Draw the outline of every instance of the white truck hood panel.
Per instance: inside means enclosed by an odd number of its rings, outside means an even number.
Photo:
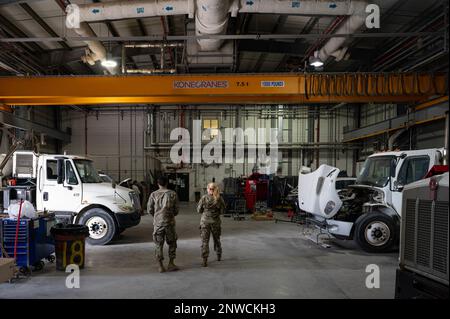
[[[299,174],[298,187],[299,191],[298,196],[299,207],[306,212],[325,218],[331,218],[338,212],[342,205],[342,202],[339,197],[335,187],[335,182],[340,170],[334,167],[326,165],[321,165],[318,169],[311,173],[305,174]]]
[[[83,183],[83,186],[84,192],[88,192],[92,194],[99,195],[113,195],[114,193],[114,189],[111,184],[112,183]],[[120,186],[116,186],[116,191],[122,194],[122,193],[126,193],[130,192],[130,190],[126,188]]]

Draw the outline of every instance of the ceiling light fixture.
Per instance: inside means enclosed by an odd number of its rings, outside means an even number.
[[[310,56],[309,59],[309,64],[314,67],[317,68],[319,68],[323,66],[324,64],[324,62],[318,57],[319,51],[315,51],[313,56]]]
[[[110,44],[109,42],[109,49],[106,53],[106,58],[101,61],[101,65],[106,68],[113,68],[117,66],[117,62],[113,59],[112,54],[111,42]]]
[[[309,59],[309,65],[311,65],[316,68],[321,68],[319,67],[323,66],[323,62],[321,61],[320,60],[320,59],[315,57],[311,57],[311,59]]]
[[[325,64],[320,60],[321,59],[315,56],[311,56],[313,57],[310,57],[309,62],[310,65],[316,67],[316,68],[321,67]]]
[[[112,68],[117,66],[117,62],[111,59],[104,59],[106,60],[102,60],[101,65],[106,68]]]

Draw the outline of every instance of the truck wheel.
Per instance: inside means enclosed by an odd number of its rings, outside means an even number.
[[[117,227],[115,222],[112,216],[102,208],[92,208],[84,213],[80,218],[79,223],[87,226],[89,230],[89,237],[85,239],[87,243],[91,245],[106,245],[113,239],[116,232]]]
[[[368,252],[383,252],[389,250],[394,244],[396,235],[395,232],[395,225],[393,219],[381,213],[369,213],[362,216],[362,217],[356,225],[355,234],[358,245],[364,250]]]

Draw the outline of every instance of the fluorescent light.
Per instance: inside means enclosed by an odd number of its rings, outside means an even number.
[[[103,67],[112,68],[110,67],[115,67],[117,66],[117,62],[113,60],[104,59],[106,60],[102,60],[101,64]]]

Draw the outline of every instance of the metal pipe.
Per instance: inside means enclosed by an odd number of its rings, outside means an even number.
[[[130,129],[129,133],[130,137],[130,154],[132,157],[133,153],[133,136],[132,132],[133,124],[132,118],[133,120],[132,114],[132,110],[130,113]],[[131,179],[133,179],[133,161],[134,160],[130,159],[130,165]]]
[[[25,143],[21,140],[15,140],[12,145],[4,156],[2,161],[0,164],[0,182],[3,175],[3,170],[6,165],[13,154],[17,149],[18,147],[23,145]],[[7,139],[6,133],[3,137],[4,140],[8,140]],[[2,186],[1,182],[0,185],[1,186]]]
[[[318,113],[317,116],[317,143],[320,143],[320,113]],[[319,166],[319,160],[320,154],[319,149],[317,149],[316,154],[316,170]]]
[[[393,150],[393,147],[396,140],[400,135],[406,131],[406,129],[400,129],[391,135],[388,140],[388,150]]]
[[[397,43],[386,51],[379,57],[375,59],[375,65],[376,67],[380,64],[389,59],[391,60],[395,58],[395,54],[402,51],[401,49],[410,44],[413,45],[416,43],[413,38],[412,40],[406,41],[408,40],[401,41]],[[426,24],[419,27],[418,30],[420,31],[413,31],[416,32],[421,32],[439,19],[441,15],[437,15],[439,16],[436,16],[430,21]]]
[[[282,143],[278,145],[281,147],[288,147],[286,148],[293,147],[298,147],[317,146],[328,146],[341,145],[343,146],[352,145],[353,144],[339,142],[338,143],[332,142],[314,142],[312,143]],[[147,148],[151,146],[153,146],[157,147],[157,146],[169,148],[173,147],[176,143],[170,142],[157,142],[159,143],[155,143],[155,145],[145,146]],[[201,145],[202,147],[209,144],[207,143],[202,141]],[[225,142],[222,142],[223,147],[225,144]]]
[[[85,123],[84,121],[85,127],[85,153],[86,157],[88,153],[88,129],[87,125],[88,119],[88,115],[89,114],[85,113]]]
[[[176,69],[128,69],[127,68],[126,73],[133,74],[172,74],[176,73]]]
[[[153,112],[150,112],[150,110],[147,114],[147,128],[145,133],[144,131],[144,148],[146,144],[146,137],[149,136],[150,136],[150,143],[152,144],[154,143],[153,138],[153,127],[152,129],[153,121]]]
[[[319,149],[329,150],[340,149],[340,150],[345,149],[343,150],[350,149],[359,149],[360,147],[361,146],[340,145],[333,144],[331,145],[310,145],[304,144],[306,145],[298,146],[304,149],[310,149],[314,150]],[[147,146],[143,149],[152,151],[155,150],[170,150],[172,146],[163,146],[159,144],[157,145],[159,146]],[[292,145],[280,145],[279,144],[278,149],[287,150],[292,150]],[[191,149],[192,151],[192,147],[191,145]]]
[[[294,115],[292,116],[288,115],[284,115],[283,118],[286,119],[296,119],[300,120],[303,119],[308,119],[307,114],[303,114],[305,115]],[[274,116],[255,116],[259,114],[251,113],[249,111],[248,115],[257,117],[259,119],[266,120],[271,119],[275,119],[278,117]],[[99,110],[99,112],[103,114],[107,114],[111,115],[112,114],[117,114],[117,111],[115,111],[111,109],[106,109],[108,110]],[[202,113],[210,115],[218,115],[219,113],[218,111],[214,110],[206,110],[202,112]],[[328,115],[326,116],[322,116],[322,119],[328,119],[332,118],[332,115]],[[145,112],[145,110],[137,110],[137,112]]]
[[[66,37],[30,37],[0,38],[0,42],[10,43],[19,42],[23,43],[32,42],[56,42],[65,40],[77,42],[94,41],[114,41],[118,42],[135,41],[147,41],[151,40],[158,41],[179,41],[205,39],[240,40],[260,40],[283,39],[316,39],[321,38],[325,39],[338,38],[344,38],[348,39],[355,38],[404,38],[428,36],[435,36],[444,35],[446,31],[438,31],[436,32],[422,32],[372,33],[357,33],[311,34],[234,34],[212,35],[183,35],[165,36],[156,34],[145,36],[121,36],[117,37],[111,36],[98,37],[94,36]]]
[[[445,125],[445,140],[444,144],[445,149],[444,160],[444,165],[448,165],[449,161],[449,148],[450,150],[449,141],[449,111],[446,112]]]
[[[120,139],[121,137],[120,122],[121,118],[121,114],[119,111],[118,118],[118,156],[118,180],[121,181],[121,143]]]
[[[431,56],[420,62],[405,70],[404,71],[404,72],[408,72],[412,71],[417,68],[421,66],[425,65],[430,62],[446,54],[448,54],[449,53],[443,50],[444,51],[438,51],[438,53],[434,54]]]
[[[126,58],[125,47],[126,46],[122,45],[121,50],[121,73],[124,74],[125,74],[126,70]]]
[[[17,74],[21,74],[21,72],[9,66],[1,61],[0,62],[0,68],[5,69],[5,70],[10,72],[13,73]]]
[[[138,179],[137,158],[137,112],[134,112],[134,149],[135,154],[134,159],[135,174],[135,178],[136,180]]]
[[[427,46],[435,44],[439,38],[443,37],[441,36],[437,36],[439,37],[430,37],[423,43],[423,47],[419,49],[414,45],[411,45],[410,47],[400,51],[397,55],[383,63],[376,66],[374,70],[375,71],[379,71],[384,70],[397,64],[403,61],[409,57],[416,54],[421,51],[427,48]],[[415,40],[414,43],[415,45]]]
[[[170,47],[184,47],[184,43],[149,43],[145,44],[128,44],[124,46],[127,48],[160,48],[165,47],[163,48]]]

